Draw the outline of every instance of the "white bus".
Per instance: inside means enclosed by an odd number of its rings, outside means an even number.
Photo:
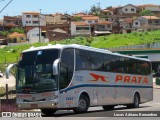
[[[49,115],[54,114],[57,110],[64,109],[73,109],[77,113],[86,112],[90,106],[102,106],[104,110],[113,109],[117,105],[125,105],[128,107],[139,107],[139,104],[154,100],[153,99],[153,86],[151,68],[151,63],[148,59],[142,58],[138,58],[130,56],[122,55],[117,53],[113,53],[107,50],[94,48],[75,44],[69,45],[52,45],[34,48],[31,48],[22,52],[21,57],[17,65],[17,75],[16,82],[17,102],[19,109],[41,109],[42,113]],[[10,65],[6,72],[8,77],[10,68],[15,65]]]

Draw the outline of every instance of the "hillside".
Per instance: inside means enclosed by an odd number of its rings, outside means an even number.
[[[50,42],[49,44],[78,44],[90,46],[100,48],[109,48],[123,46],[137,45],[140,44],[156,42],[160,42],[160,30],[156,31],[146,32],[136,32],[128,34],[115,34],[107,36],[88,37],[76,37],[72,39],[67,39],[62,41]],[[44,43],[37,43],[35,44],[30,44],[18,46],[6,47],[0,49],[0,64],[16,62],[18,60],[19,56],[22,51],[31,47],[32,46],[43,46],[48,44]]]

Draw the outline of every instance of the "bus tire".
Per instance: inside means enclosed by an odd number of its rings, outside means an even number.
[[[82,113],[87,112],[87,111],[89,107],[89,101],[88,97],[87,97],[83,94],[82,94],[79,99],[78,103],[78,107],[73,109],[74,112],[77,113]]]
[[[114,105],[106,105],[104,106],[101,107],[106,111],[107,110],[113,110],[114,109]]]
[[[57,110],[53,109],[41,109],[41,112],[46,115],[50,116],[54,114]]]
[[[138,108],[140,103],[140,97],[138,93],[135,93],[133,100],[133,104],[130,104],[126,106],[129,108]]]

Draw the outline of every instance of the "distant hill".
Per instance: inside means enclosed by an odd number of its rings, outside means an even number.
[[[70,39],[68,39],[60,41],[55,41],[48,43],[41,43],[31,44],[16,46],[8,46],[0,49],[0,64],[17,62],[17,61],[19,58],[21,52],[26,49],[30,48],[32,46],[36,46],[34,47],[40,46],[44,46],[48,44],[78,44],[95,47],[98,48],[109,48],[123,46],[128,46],[142,44],[149,43],[153,43],[160,42],[160,30],[156,30],[158,31],[144,32],[135,32],[128,34],[114,34],[107,36],[86,37],[83,37],[81,36]],[[0,69],[1,71],[1,67]]]

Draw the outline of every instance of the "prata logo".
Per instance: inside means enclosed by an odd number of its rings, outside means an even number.
[[[107,79],[108,77],[100,75],[93,73],[88,73],[95,79],[89,81],[96,81],[94,82],[101,80],[99,81],[105,82],[109,82]]]

